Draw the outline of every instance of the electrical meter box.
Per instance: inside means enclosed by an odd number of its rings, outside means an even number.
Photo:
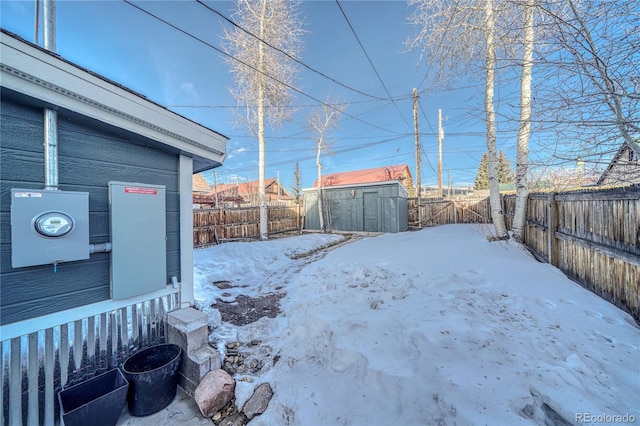
[[[19,189],[11,189],[11,251],[12,267],[16,268],[89,259],[89,194],[85,192],[78,192],[47,190]]]
[[[165,186],[122,182],[109,182],[109,197],[111,224],[111,298],[118,300],[166,288],[167,283],[166,262],[166,203]]]

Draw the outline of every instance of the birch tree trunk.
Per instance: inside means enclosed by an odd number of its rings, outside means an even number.
[[[257,136],[258,148],[258,173],[257,202],[260,214],[259,233],[261,241],[268,238],[268,216],[266,199],[265,176],[266,161],[265,154],[265,130],[267,125],[279,126],[293,115],[291,90],[297,69],[294,59],[302,49],[303,24],[296,10],[298,2],[287,0],[235,0],[237,10],[234,14],[235,21],[230,27],[223,27],[223,51],[229,56],[225,59],[236,82],[230,89],[238,105],[236,112],[239,120],[253,135]]]
[[[320,156],[322,148],[322,143],[323,142],[319,141],[317,149],[316,166],[317,164],[317,177],[318,181],[317,200],[319,219],[320,232],[325,230],[323,212],[323,208],[322,179],[322,175],[321,171],[322,169],[322,165],[320,161]]]
[[[266,162],[265,153],[265,121],[264,106],[265,102],[264,95],[264,74],[265,69],[264,62],[264,43],[258,42],[259,70],[261,73],[259,77],[262,81],[258,86],[257,113],[258,136],[259,150],[259,186],[258,190],[259,198],[259,211],[260,221],[259,226],[260,240],[267,240],[268,236],[268,220],[265,189],[265,166]],[[261,3],[260,30],[260,39],[264,38],[264,30],[266,10],[266,0]]]
[[[529,190],[528,184],[529,150],[528,144],[530,135],[531,121],[531,90],[534,46],[535,40],[533,8],[534,10],[533,0],[527,0],[524,6],[524,13],[525,21],[523,39],[523,61],[521,75],[520,114],[516,159],[516,201],[514,219],[512,228],[515,239],[521,243],[524,239],[524,233],[526,222],[527,203]]]
[[[322,164],[320,160],[322,151],[326,151],[328,155],[332,154],[329,148],[330,142],[329,137],[330,131],[337,126],[345,107],[334,103],[330,103],[328,97],[321,109],[313,109],[307,123],[307,128],[318,135],[316,145],[317,152],[316,159],[318,188],[317,191],[317,200],[320,230],[326,232],[326,226],[324,222],[324,218],[322,174]],[[329,224],[331,226],[330,217]]]
[[[493,98],[494,96],[495,76],[496,48],[494,37],[495,33],[495,20],[493,10],[493,0],[485,0],[485,27],[483,30],[486,44],[485,65],[486,69],[485,88],[485,99],[484,97],[487,153],[487,169],[489,181],[490,201],[492,219],[495,229],[497,239],[508,239],[509,237],[506,229],[499,190],[498,169],[496,138],[496,124]]]

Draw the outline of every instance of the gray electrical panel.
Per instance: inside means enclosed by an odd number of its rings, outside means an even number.
[[[166,269],[166,198],[164,186],[122,182],[109,182],[109,201],[110,207],[112,252],[111,253],[111,297],[116,300],[130,297],[162,289],[167,285]]]
[[[11,189],[11,256],[13,268],[51,264],[55,265],[64,262],[89,259],[89,194],[85,192],[78,192],[47,190],[19,189]]]

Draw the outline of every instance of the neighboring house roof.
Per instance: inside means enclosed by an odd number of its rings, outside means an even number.
[[[211,192],[211,187],[200,173],[193,174],[192,183],[192,191],[195,193],[200,193],[205,194]]]
[[[322,176],[322,187],[335,186],[341,186],[353,184],[359,184],[381,182],[396,180],[402,180],[409,179],[412,186],[412,177],[408,166],[405,164],[399,165],[373,168],[332,174]],[[318,187],[318,179],[313,183],[313,187]]]
[[[249,198],[258,194],[259,181],[244,182],[235,184],[219,184],[214,187],[208,195],[232,195],[238,196],[244,198]],[[273,194],[278,194],[278,185],[280,193],[279,198],[282,199],[290,199],[292,198],[286,190],[279,182],[276,178],[272,178],[268,179],[265,179],[265,190]]]
[[[598,180],[596,184],[601,185],[640,184],[640,157],[625,141],[621,146],[611,161]]]
[[[83,68],[8,31],[0,29],[2,36],[0,40],[0,81],[3,89],[36,99],[45,107],[62,108],[148,138],[155,142],[159,149],[169,149],[193,158],[193,172],[204,171],[221,165],[226,155],[226,137],[210,129],[171,111],[135,92],[100,75]]]

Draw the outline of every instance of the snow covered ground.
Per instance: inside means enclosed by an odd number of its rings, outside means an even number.
[[[540,263],[515,242],[488,242],[489,226],[451,225],[411,232],[356,239],[325,253],[294,260],[290,257],[342,238],[335,235],[306,235],[263,242],[225,244],[195,252],[196,304],[207,312],[215,329],[211,336],[223,351],[225,342],[260,340],[260,349],[271,357],[251,383],[237,381],[236,400],[240,407],[258,383],[270,382],[275,394],[266,412],[252,421],[252,425],[298,424],[303,425],[486,425],[548,424],[617,423],[632,420],[640,423],[640,329],[629,315],[584,289],[547,264]],[[218,298],[231,301],[239,294],[254,296],[275,291],[287,292],[281,303],[282,314],[240,327],[221,322],[218,310],[207,308]],[[235,287],[221,291],[211,282],[229,280]]]

